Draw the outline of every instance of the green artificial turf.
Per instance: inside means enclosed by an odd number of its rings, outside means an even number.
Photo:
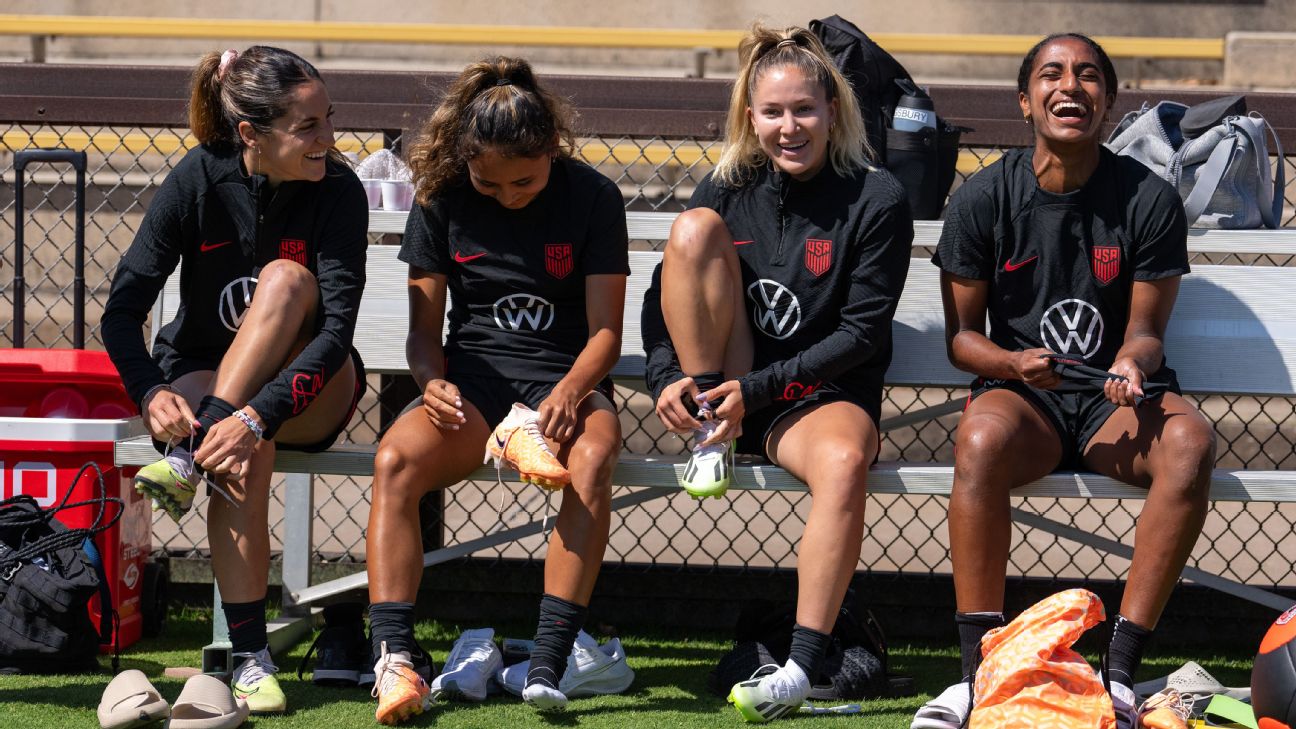
[[[626,695],[574,700],[566,712],[543,717],[512,696],[496,696],[479,705],[461,704],[439,705],[406,725],[415,727],[472,728],[517,727],[584,727],[614,729],[647,729],[661,727],[742,727],[738,714],[705,688],[708,673],[729,644],[723,635],[683,637],[660,631],[620,636],[637,680]],[[0,727],[19,729],[59,729],[97,726],[95,708],[110,677],[106,671],[98,676],[0,676]],[[915,677],[918,696],[864,702],[862,714],[842,716],[799,716],[778,724],[805,727],[849,727],[853,729],[906,729],[915,709],[957,677],[957,648],[901,646],[892,649],[893,671]],[[302,642],[288,655],[279,657],[281,681],[289,700],[290,714],[274,717],[255,717],[244,726],[266,729],[322,729],[377,726],[372,715],[376,704],[364,690],[314,687],[308,679],[298,681],[295,670],[308,645]],[[195,666],[210,635],[210,611],[186,609],[173,615],[164,636],[134,645],[123,655],[122,667],[142,669],[167,700],[174,700],[184,682],[162,676],[166,666]],[[1190,659],[1198,661],[1227,686],[1248,685],[1251,655],[1168,656],[1160,654],[1146,658],[1139,679],[1165,675]],[[426,622],[418,624],[417,638],[441,665],[461,627]],[[521,625],[501,634],[526,636]]]

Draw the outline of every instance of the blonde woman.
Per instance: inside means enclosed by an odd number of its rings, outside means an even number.
[[[883,376],[891,357],[891,321],[907,274],[913,223],[902,186],[889,173],[870,164],[863,123],[853,93],[814,35],[801,27],[777,31],[757,25],[739,48],[743,62],[729,106],[725,149],[715,171],[701,183],[674,226],[643,310],[648,382],[662,423],[673,432],[696,435],[683,486],[694,497],[721,496],[729,485],[733,452],[765,456],[807,484],[813,501],[798,555],[799,594],[790,660],[775,673],[734,686],[730,699],[747,722],[764,722],[796,710],[805,699],[823,661],[837,614],[860,555],[868,467],[876,459]]]

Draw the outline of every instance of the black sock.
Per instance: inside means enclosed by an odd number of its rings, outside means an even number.
[[[700,394],[707,392],[721,385],[725,380],[724,373],[720,371],[714,371],[697,374],[691,376]],[[698,404],[690,397],[684,396],[684,404],[689,413],[696,417],[698,409]],[[713,409],[719,406],[721,400],[710,404]]]
[[[956,612],[955,619],[959,634],[961,657],[962,681],[971,683],[981,659],[980,643],[985,634],[995,628],[1004,626],[1006,622],[1003,614],[986,612],[976,613],[968,613]]]
[[[812,686],[817,680],[832,639],[831,635],[794,623],[792,634],[789,656],[790,660],[803,670]]]
[[[526,680],[527,687],[540,682],[556,690],[565,671],[567,659],[579,631],[583,626],[588,613],[588,608],[545,593],[540,602],[540,616]]]
[[[1136,624],[1118,613],[1116,617],[1108,650],[1108,673],[1110,681],[1132,688],[1135,674],[1141,663],[1143,651],[1153,631]]]
[[[222,609],[224,613],[234,654],[254,654],[267,647],[268,643],[267,634],[266,598],[243,603],[222,602]]]
[[[414,620],[414,604],[407,602],[384,602],[371,604],[369,608],[369,618],[373,655],[380,656],[382,644],[385,641],[388,653],[409,652],[412,656],[417,650],[413,634]]]
[[[191,448],[191,454],[199,450],[207,432],[217,423],[231,416],[237,408],[226,401],[213,395],[208,395],[202,399],[195,414],[195,418],[199,425],[195,430],[191,445],[189,439],[184,439],[180,445],[186,448]]]

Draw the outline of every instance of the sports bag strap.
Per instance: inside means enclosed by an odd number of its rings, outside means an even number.
[[[120,653],[119,634],[119,622],[117,613],[113,606],[110,585],[102,555],[92,537],[88,536],[82,545],[99,580],[98,594],[100,602],[100,623],[99,627],[100,645],[113,645],[112,671],[115,675],[119,670]]]
[[[1183,200],[1188,224],[1191,227],[1204,212],[1222,180],[1238,144],[1237,136],[1229,134],[1227,143],[1217,144],[1206,162],[1201,167],[1191,193]]]
[[[1264,182],[1271,179],[1268,151],[1264,143],[1264,129],[1268,128],[1275,145],[1275,150],[1282,161],[1281,145],[1273,129],[1263,117],[1251,116],[1230,118],[1230,125],[1246,136],[1256,154],[1256,172],[1260,181]],[[1259,185],[1257,191],[1259,198],[1257,202],[1264,226],[1271,229],[1279,228],[1283,201],[1283,186],[1285,181],[1284,164],[1280,162],[1271,188],[1266,184]]]
[[[1281,226],[1284,203],[1285,179],[1285,161],[1281,144],[1274,129],[1263,116],[1250,117],[1263,124],[1269,131],[1270,137],[1273,141],[1278,162],[1275,173],[1272,199],[1269,205],[1261,207],[1262,217],[1267,214],[1268,218],[1264,220],[1265,225],[1271,229],[1275,229]],[[1267,155],[1259,162],[1267,167],[1270,162]]]

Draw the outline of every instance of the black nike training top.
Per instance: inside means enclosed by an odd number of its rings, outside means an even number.
[[[329,160],[321,182],[287,181],[271,189],[263,175],[246,175],[238,152],[218,152],[203,145],[188,152],[161,184],[132,243],[119,264],[101,323],[105,347],[137,405],[150,388],[197,369],[215,369],[233,340],[250,303],[260,269],[274,259],[290,259],[305,266],[317,279],[321,298],[313,336],[301,353],[247,402],[262,417],[269,435],[285,420],[303,411],[348,358],[365,279],[368,213],[366,196],[355,174],[345,165]],[[141,329],[145,319],[176,264],[180,265],[180,301],[175,318],[160,329],[150,357]]]
[[[913,232],[912,218],[903,187],[886,169],[863,170],[843,179],[828,164],[812,180],[798,181],[765,165],[748,184],[735,189],[720,185],[709,176],[695,190],[689,206],[715,209],[730,230],[738,253],[754,346],[753,371],[739,378],[746,410],[751,413],[776,401],[797,401],[827,382],[867,403],[879,401],[884,375],[892,354],[891,323],[907,275]],[[646,381],[656,400],[664,387],[683,377],[660,310],[660,264],[642,307],[642,335],[647,356]]]
[[[1187,227],[1182,202],[1174,188],[1135,160],[1101,149],[1099,164],[1088,181],[1076,191],[1057,195],[1040,188],[1032,165],[1033,148],[1014,149],[962,185],[952,196],[933,263],[944,271],[963,278],[988,281],[987,315],[991,342],[1008,351],[1042,348],[1077,357],[1100,369],[1109,369],[1124,340],[1133,283],[1188,274]]]
[[[628,275],[628,243],[623,198],[613,182],[583,162],[561,158],[552,164],[547,186],[523,209],[511,210],[477,191],[467,179],[409,215],[399,259],[423,271],[447,275],[450,296],[449,331],[444,350],[448,371],[505,379],[556,382],[566,376],[589,339],[584,277],[599,274]]]

